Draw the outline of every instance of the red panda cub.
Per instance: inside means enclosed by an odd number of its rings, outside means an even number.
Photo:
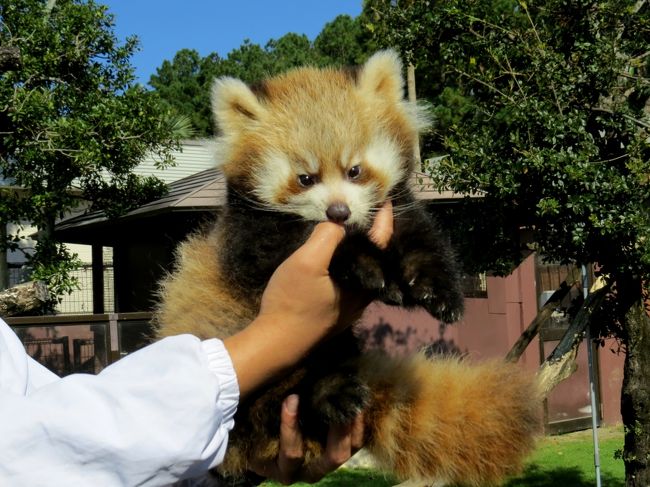
[[[178,250],[176,270],[161,284],[161,300],[156,316],[159,337],[188,332],[203,338],[230,336],[245,327],[256,317],[263,289],[276,267],[306,239],[317,222],[330,220],[347,225],[346,236],[334,255],[330,268],[331,277],[343,288],[367,292],[385,303],[407,307],[421,307],[445,322],[457,321],[463,309],[458,266],[449,243],[430,216],[415,199],[407,183],[414,168],[413,146],[426,121],[417,107],[403,99],[402,65],[394,51],[381,51],[356,70],[299,68],[265,81],[253,89],[231,77],[216,80],[212,95],[214,117],[219,130],[214,144],[227,184],[227,203],[211,228],[190,237]],[[419,479],[476,486],[495,484],[518,469],[522,459],[530,450],[538,421],[534,382],[517,367],[501,363],[473,364],[453,359],[426,359],[421,353],[404,359],[363,352],[352,331],[347,331],[316,349],[292,374],[240,403],[221,474],[233,477],[244,475],[252,457],[274,459],[278,452],[279,412],[283,399],[291,393],[299,393],[301,428],[306,445],[306,464],[321,455],[329,425],[350,420],[360,411],[364,410],[366,447],[386,470],[402,480]],[[394,203],[395,230],[387,248],[380,251],[366,236],[375,213],[388,198]]]

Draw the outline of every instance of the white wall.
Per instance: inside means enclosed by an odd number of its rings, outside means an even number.
[[[177,164],[162,170],[155,167],[155,158],[151,156],[146,157],[141,164],[136,167],[132,173],[144,176],[155,175],[166,183],[172,182],[213,167],[216,165],[214,157],[205,143],[201,141],[184,141],[180,151],[174,151],[174,158]]]

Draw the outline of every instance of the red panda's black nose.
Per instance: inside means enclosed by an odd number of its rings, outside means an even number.
[[[332,204],[327,208],[326,213],[329,220],[335,223],[342,223],[346,221],[350,216],[351,212],[348,206],[343,203],[338,202]]]

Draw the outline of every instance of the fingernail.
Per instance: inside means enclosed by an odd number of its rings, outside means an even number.
[[[295,394],[293,394],[288,396],[285,400],[284,404],[287,411],[292,414],[296,414],[298,410],[299,397]]]

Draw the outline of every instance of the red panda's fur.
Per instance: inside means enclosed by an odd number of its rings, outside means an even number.
[[[268,80],[255,90],[232,78],[218,79],[213,92],[213,109],[218,127],[215,149],[228,185],[228,203],[209,232],[195,234],[179,247],[176,270],[161,284],[161,299],[156,317],[159,337],[190,332],[202,338],[230,336],[250,324],[258,310],[261,293],[274,268],[307,237],[315,222],[326,219],[325,210],[334,202],[349,206],[351,227],[358,231],[335,257],[343,262],[330,268],[333,277],[376,293],[377,298],[396,305],[422,306],[445,321],[455,321],[463,309],[455,255],[426,212],[417,205],[406,184],[414,164],[412,149],[425,120],[418,108],[404,100],[401,64],[393,51],[376,53],[357,73],[335,69],[301,68]],[[231,476],[245,473],[251,456],[275,458],[278,446],[278,422],[281,401],[289,392],[340,394],[348,410],[331,412],[301,396],[301,412],[307,448],[305,462],[310,462],[322,452],[322,425],[317,425],[319,418],[351,417],[363,407],[366,426],[366,446],[389,472],[401,479],[427,479],[475,486],[496,484],[517,470],[532,447],[539,403],[533,379],[516,366],[497,362],[474,364],[456,359],[429,359],[420,354],[404,358],[360,353],[350,332],[316,354],[290,376],[240,404],[222,472]],[[368,243],[365,234],[375,210],[389,197],[395,202],[396,230],[389,249],[383,253]],[[379,284],[365,274],[361,264],[352,276],[346,274],[358,251],[384,276]],[[323,385],[326,374],[341,378],[341,390]],[[297,176],[308,173],[315,183],[306,188]]]

